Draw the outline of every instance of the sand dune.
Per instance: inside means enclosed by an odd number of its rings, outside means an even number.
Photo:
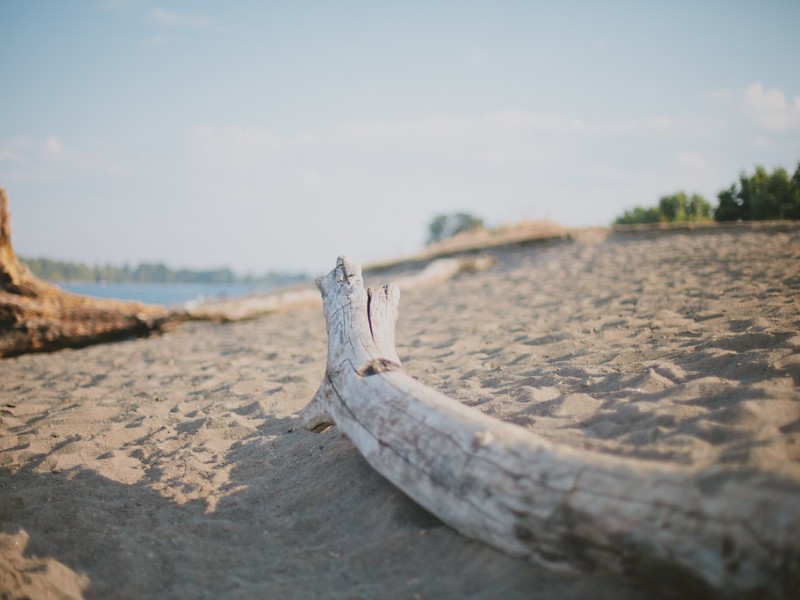
[[[158,337],[0,361],[0,591],[5,597],[226,598],[281,597],[374,598],[650,598],[655,590],[594,574],[572,577],[555,574],[461,537],[407,499],[371,470],[337,429],[318,435],[296,429],[296,414],[312,396],[325,371],[326,329],[318,307],[302,307],[248,322],[224,324],[195,323]],[[399,353],[411,375],[478,410],[524,426],[552,440],[589,450],[701,467],[716,464],[776,472],[800,481],[800,225],[785,226],[597,235],[494,250],[496,262],[489,270],[459,274],[449,282],[411,288],[403,294],[397,331]]]

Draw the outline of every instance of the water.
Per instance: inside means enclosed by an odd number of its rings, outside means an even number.
[[[131,300],[151,304],[158,304],[168,306],[183,306],[191,302],[198,302],[212,299],[231,298],[243,296],[258,292],[262,293],[274,289],[267,285],[233,284],[133,283],[83,282],[58,282],[59,287],[72,293],[100,298],[111,298],[121,300]]]

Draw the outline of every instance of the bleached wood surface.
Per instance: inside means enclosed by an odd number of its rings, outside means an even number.
[[[672,588],[697,593],[716,593],[724,597],[794,598],[800,586],[800,485],[769,474],[720,469],[690,470],[667,464],[589,453],[552,443],[523,428],[491,418],[421,384],[406,373],[395,350],[395,323],[398,315],[399,289],[391,284],[377,290],[364,290],[360,267],[341,257],[333,271],[316,282],[322,295],[329,342],[326,376],[313,400],[300,415],[304,428],[319,431],[335,423],[354,443],[370,465],[424,507],[464,535],[480,540],[501,550],[559,570],[582,571],[604,570],[646,581],[655,588]]]

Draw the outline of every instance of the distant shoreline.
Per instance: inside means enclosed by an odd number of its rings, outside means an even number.
[[[18,257],[26,265],[36,277],[57,284],[64,282],[80,284],[87,283],[145,283],[168,284],[255,285],[279,286],[308,280],[309,276],[305,273],[267,272],[261,275],[239,275],[229,268],[209,269],[175,269],[163,263],[141,263],[134,267],[127,265],[119,266],[107,264],[101,265],[44,258]]]
[[[180,307],[185,308],[189,305],[214,300],[245,297],[249,295],[269,293],[281,287],[280,285],[235,283],[230,284],[193,283],[121,282],[82,282],[71,281],[55,283],[69,293],[98,298],[140,302],[168,307]]]

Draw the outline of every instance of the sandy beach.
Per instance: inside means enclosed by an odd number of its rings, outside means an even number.
[[[560,575],[464,538],[421,509],[372,470],[336,427],[320,435],[297,428],[297,413],[308,403],[325,373],[326,326],[319,306],[304,306],[249,321],[224,324],[192,323],[160,336],[0,361],[0,597],[5,598],[623,598],[652,598],[654,589],[600,574]],[[492,267],[402,293],[397,348],[409,373],[429,386],[494,417],[521,425],[551,440],[589,451],[673,463],[697,469],[717,464],[777,473],[800,482],[800,224],[616,233],[593,231],[561,240],[485,250],[496,258]]]

